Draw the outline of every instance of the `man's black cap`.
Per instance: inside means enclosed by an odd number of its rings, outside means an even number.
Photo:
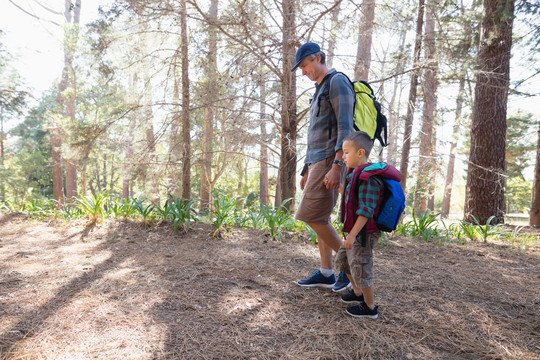
[[[319,45],[315,43],[310,42],[304,44],[297,50],[296,55],[296,63],[290,72],[294,72],[305,57],[312,54],[320,52],[321,50]]]

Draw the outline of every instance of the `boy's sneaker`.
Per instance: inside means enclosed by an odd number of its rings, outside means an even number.
[[[333,273],[330,277],[325,277],[319,270],[315,270],[310,277],[296,281],[298,285],[304,287],[312,287],[331,288],[335,282],[335,277]]]
[[[375,306],[373,310],[369,308],[365,302],[361,302],[357,305],[351,306],[346,309],[347,314],[348,314],[354,317],[361,318],[369,318],[374,319],[378,318],[378,306]]]
[[[344,291],[352,287],[352,285],[346,274],[344,272],[340,272],[336,281],[332,288],[333,293],[334,292],[339,292]]]
[[[345,303],[349,303],[362,302],[364,301],[364,297],[362,293],[360,296],[359,296],[355,294],[354,290],[351,289],[350,291],[345,294],[341,295],[341,301]]]

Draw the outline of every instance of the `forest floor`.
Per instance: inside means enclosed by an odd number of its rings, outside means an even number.
[[[254,230],[234,230],[223,239],[213,239],[210,225],[194,223],[189,233],[175,233],[170,224],[149,228],[131,222],[107,221],[101,226],[89,225],[82,221],[60,222],[33,221],[22,215],[0,215],[0,359],[319,359],[540,359],[540,247],[521,249],[500,244],[433,244],[405,238],[394,238],[395,243],[377,249],[375,255],[376,300],[381,314],[377,320],[352,318],[345,313],[346,305],[340,302],[339,295],[327,290],[300,288],[293,282],[310,274],[318,265],[318,249],[306,238],[287,236],[282,243],[271,240],[266,232]]]

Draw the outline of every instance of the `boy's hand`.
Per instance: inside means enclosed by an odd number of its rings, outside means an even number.
[[[324,185],[325,185],[327,189],[339,189],[340,183],[341,171],[341,167],[338,165],[334,165],[331,169],[325,176],[324,181]]]
[[[352,249],[353,244],[355,240],[356,236],[352,236],[351,234],[348,234],[343,244],[344,248],[347,249]]]
[[[307,181],[307,176],[308,178],[307,171],[301,179],[300,182],[300,186],[301,190],[304,190],[305,185]]]

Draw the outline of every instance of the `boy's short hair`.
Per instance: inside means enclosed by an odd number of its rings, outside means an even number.
[[[351,142],[356,150],[363,149],[366,153],[366,158],[369,157],[371,151],[374,143],[374,139],[373,141],[368,134],[362,131],[357,131],[351,133],[345,137],[344,142],[347,141]]]

